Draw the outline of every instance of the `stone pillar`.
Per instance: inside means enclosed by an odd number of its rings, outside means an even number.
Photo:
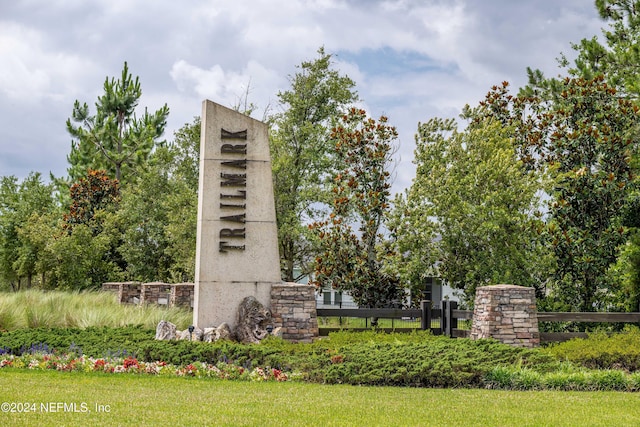
[[[194,294],[194,283],[181,283],[179,284],[175,284],[171,286],[169,301],[169,307],[178,306],[189,308],[193,310]]]
[[[503,284],[477,288],[470,339],[493,338],[504,343],[519,347],[537,347],[540,343],[535,296],[534,288]]]
[[[238,307],[245,297],[252,296],[267,308],[270,303],[271,284],[281,282],[272,176],[267,125],[242,114],[209,101],[204,100],[202,116],[195,282],[194,311],[194,325],[202,329],[217,326],[224,322],[235,328]]]
[[[272,318],[274,327],[281,327],[283,339],[294,342],[312,342],[319,334],[316,310],[315,289],[313,286],[293,283],[282,283],[271,286],[271,306]]]
[[[150,283],[146,283],[141,285],[140,304],[158,304],[167,306],[168,305],[171,287],[171,285],[166,283],[160,282],[152,282]]]

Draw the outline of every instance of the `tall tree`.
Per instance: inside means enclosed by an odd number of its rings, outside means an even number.
[[[397,137],[396,128],[387,124],[387,118],[383,116],[378,121],[367,117],[365,111],[353,108],[342,118],[341,124],[332,131],[336,153],[345,168],[334,176],[332,191],[334,198],[332,210],[328,219],[312,224],[311,228],[318,233],[323,251],[317,258],[313,283],[320,287],[331,287],[348,292],[361,307],[384,307],[404,303],[404,290],[396,277],[385,273],[385,267],[391,254],[384,250],[383,226],[390,209],[389,201],[390,175],[388,171],[393,142]]]
[[[616,88],[607,83],[604,76],[599,75],[592,79],[568,78],[554,81],[552,91],[534,91],[531,86],[518,97],[513,97],[500,90],[495,90],[486,98],[487,111],[515,124],[522,158],[532,166],[546,170],[553,179],[553,187],[549,194],[550,199],[547,231],[556,261],[554,296],[568,309],[586,311],[605,308],[603,304],[616,287],[608,278],[607,271],[616,259],[618,247],[625,241],[626,231],[622,224],[623,209],[636,186],[633,159],[637,150],[638,130],[638,108],[632,101],[620,96]]]
[[[598,75],[604,75],[608,83],[616,87],[619,92],[636,100],[640,98],[640,80],[637,75],[640,64],[640,0],[596,0],[595,5],[601,18],[610,25],[603,30],[604,44],[599,41],[597,37],[589,39],[583,39],[572,47],[578,54],[572,65],[564,57],[562,64],[568,67],[571,75],[588,79],[592,79]]]
[[[155,150],[150,157],[147,168],[139,173],[134,182],[122,191],[122,201],[117,213],[118,221],[122,228],[122,241],[118,251],[126,262],[126,275],[128,280],[150,281],[192,281],[194,277],[197,211],[200,131],[200,119],[196,117],[192,123],[186,124],[176,132],[172,142]]]
[[[165,229],[169,243],[166,251],[173,261],[169,272],[174,281],[193,281],[195,274],[195,261],[197,218],[198,190],[201,122],[197,116],[192,123],[186,124],[175,133],[173,142],[169,149],[171,156],[171,185],[172,191],[166,202],[167,218]]]
[[[549,138],[549,144],[545,158],[554,168],[557,175],[550,212],[551,219],[549,229],[558,263],[556,274],[562,300],[581,311],[592,311],[602,307],[598,304],[611,289],[611,284],[606,281],[606,272],[616,259],[618,247],[626,240],[620,213],[633,186],[634,173],[631,163],[632,154],[638,137],[637,129],[638,107],[627,101],[616,96],[616,90],[605,83],[601,75],[592,80],[576,79],[565,79],[560,97],[562,101],[557,102],[540,123]]]
[[[106,78],[104,84],[104,94],[97,99],[95,115],[90,116],[88,104],[75,101],[71,119],[67,119],[67,130],[73,138],[71,152],[68,157],[70,165],[68,172],[73,182],[84,175],[88,169],[103,169],[120,182],[127,182],[135,167],[145,162],[164,131],[169,110],[166,103],[162,108],[151,114],[146,110],[141,118],[137,117],[135,111],[142,93],[139,78],[133,78],[125,61],[120,80]]]
[[[400,243],[409,238],[411,244],[403,249],[404,262],[411,262],[413,257],[425,258],[424,247],[433,247],[437,255],[436,273],[453,287],[464,290],[466,300],[472,304],[477,286],[502,283],[512,283],[524,286],[537,286],[540,282],[538,267],[542,259],[538,191],[542,183],[533,171],[527,171],[517,156],[513,136],[513,130],[494,119],[486,119],[473,122],[464,131],[458,131],[456,120],[435,118],[419,125],[416,140],[415,162],[417,166],[417,175],[406,197],[412,209],[407,209],[409,224],[405,228],[413,229],[413,235],[399,237]],[[422,265],[425,271],[431,265]],[[420,268],[419,263],[414,263],[416,268]]]
[[[19,184],[16,177],[11,176],[2,178],[0,182],[0,277],[4,283],[9,285],[15,290],[21,288],[21,279],[26,279],[27,288],[31,286],[33,277],[38,271],[37,267],[43,255],[44,243],[43,239],[50,236],[31,235],[25,231],[39,223],[41,217],[47,217],[57,209],[53,193],[52,185],[43,183],[39,173],[32,173]]]
[[[284,111],[274,117],[271,135],[271,151],[282,276],[284,281],[294,281],[310,272],[313,249],[313,238],[306,230],[305,223],[316,217],[319,206],[330,202],[325,181],[336,168],[332,142],[328,140],[332,125],[358,97],[354,89],[355,83],[348,77],[340,74],[332,65],[332,55],[325,53],[324,48],[319,48],[317,60],[303,62],[299,67],[299,71],[290,78],[291,89],[277,94]],[[293,272],[297,269],[302,272],[297,275]]]

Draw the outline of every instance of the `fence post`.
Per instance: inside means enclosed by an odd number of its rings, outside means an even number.
[[[450,318],[449,301],[445,300],[441,300],[441,318],[440,325],[441,333],[449,338],[451,336],[450,329]]]
[[[454,329],[458,329],[458,319],[453,316],[453,310],[457,310],[458,308],[458,302],[456,301],[449,301],[449,315],[450,337],[453,337],[453,331]]]
[[[451,301],[443,300],[441,303],[442,309],[441,328],[443,334],[450,338],[453,337],[453,330],[458,328],[458,319],[453,317],[453,310],[457,310],[459,304],[455,301]]]
[[[421,300],[421,309],[422,313],[421,320],[421,330],[431,330],[431,300]]]

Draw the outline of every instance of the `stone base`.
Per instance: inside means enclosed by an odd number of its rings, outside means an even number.
[[[531,288],[512,285],[495,285],[482,287],[476,289],[476,295],[472,327],[470,335],[471,339],[493,338],[506,344],[521,347],[537,347],[540,343],[535,296],[535,290]]]

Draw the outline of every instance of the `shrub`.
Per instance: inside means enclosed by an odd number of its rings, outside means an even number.
[[[492,340],[452,339],[434,336],[428,333],[401,334],[341,332],[311,344],[292,344],[276,338],[270,338],[257,345],[249,345],[226,341],[211,343],[184,341],[155,341],[155,331],[138,325],[119,328],[36,328],[0,333],[0,353],[20,354],[43,353],[72,354],[106,361],[125,360],[127,370],[136,364],[161,362],[179,366],[205,364],[209,366],[230,365],[253,371],[259,368],[285,373],[298,372],[305,381],[336,384],[436,387],[480,387],[519,390],[640,390],[640,372],[629,374],[619,370],[595,370],[582,367],[568,361],[560,362],[550,349],[527,349],[511,347]]]
[[[139,351],[139,346],[146,342],[155,341],[155,331],[138,326],[128,326],[119,328],[102,327],[76,328],[46,328],[24,329],[0,333],[0,348],[4,348],[6,352],[17,355],[36,352],[42,349],[40,352],[84,354],[91,357],[108,357],[134,355]]]
[[[591,369],[621,369],[631,372],[640,371],[640,328],[627,326],[623,332],[610,335],[601,332],[592,334],[587,339],[575,339],[548,347],[546,352],[560,359],[569,361]]]
[[[484,385],[484,378],[494,365],[519,363],[523,366],[536,366],[544,371],[557,364],[553,358],[536,351],[510,347],[491,340],[472,341],[464,339],[454,340],[443,337],[432,337],[424,342],[392,343],[362,342],[344,346],[336,350],[340,356],[339,363],[331,363],[324,371],[324,381],[328,383],[438,387],[467,387]]]

